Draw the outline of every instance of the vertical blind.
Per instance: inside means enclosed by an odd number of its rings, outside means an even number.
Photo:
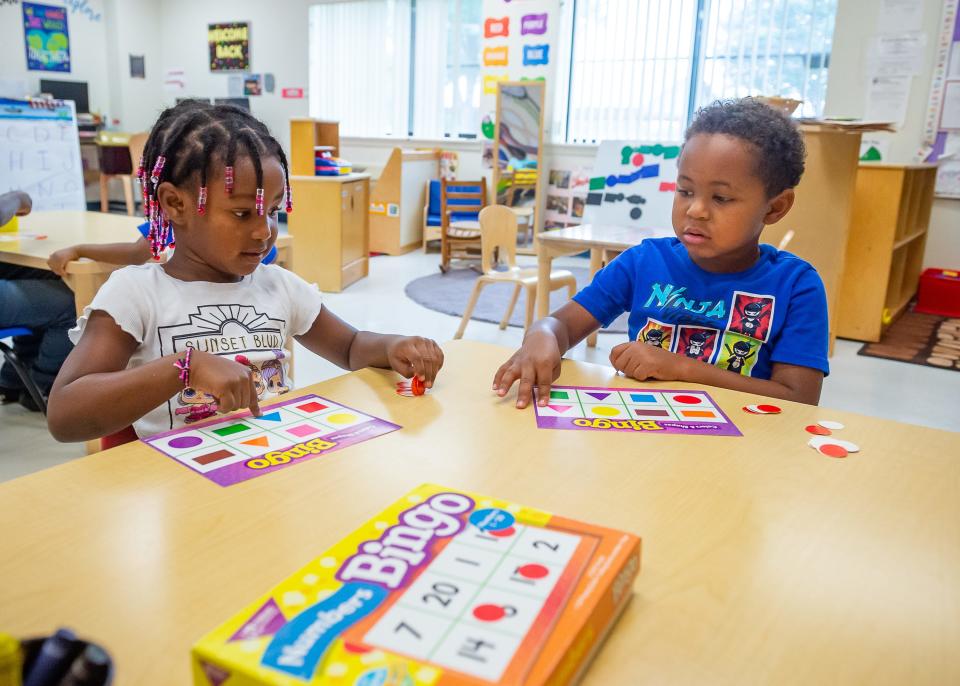
[[[592,143],[605,139],[678,140],[695,108],[717,99],[762,94],[802,99],[799,115],[822,116],[837,0],[563,0],[556,54],[558,61],[551,132],[553,142]],[[310,115],[340,120],[343,135],[374,136],[456,137],[476,134],[480,124],[482,0],[350,0],[319,4],[310,8]]]

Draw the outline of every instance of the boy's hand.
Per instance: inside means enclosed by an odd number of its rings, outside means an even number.
[[[216,397],[219,412],[227,412],[247,408],[257,417],[262,415],[259,405],[257,393],[251,370],[247,366],[230,359],[207,353],[195,351],[191,354],[190,373],[190,387]]]
[[[641,381],[649,379],[666,380],[680,380],[683,365],[687,362],[686,358],[659,347],[636,341],[619,344],[613,348],[609,358],[613,367],[627,376]]]
[[[419,377],[427,388],[431,388],[434,380],[443,364],[444,358],[443,352],[435,341],[426,338],[413,336],[414,337],[397,337],[387,345],[387,356],[390,367],[406,378]]]
[[[71,246],[57,251],[51,254],[47,261],[49,267],[57,275],[62,277],[66,275],[66,266],[68,262],[79,259],[79,252],[75,246]]]
[[[520,349],[496,371],[492,389],[501,397],[505,396],[515,381],[519,381],[516,407],[521,409],[527,407],[533,398],[533,389],[536,385],[539,406],[544,406],[548,403],[550,384],[559,377],[562,358],[555,336],[547,332],[533,331],[526,336]]]

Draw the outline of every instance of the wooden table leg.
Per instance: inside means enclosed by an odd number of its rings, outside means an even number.
[[[538,260],[537,308],[537,320],[546,317],[549,313],[550,283],[550,275],[552,268],[552,262],[553,256],[545,245],[541,243],[539,247]]]
[[[595,274],[603,267],[604,251],[600,248],[594,247],[590,249],[590,276],[591,282]],[[587,347],[596,347],[599,333],[595,331],[587,337],[586,341]]]

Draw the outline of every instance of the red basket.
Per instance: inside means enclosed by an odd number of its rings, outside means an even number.
[[[922,313],[953,317],[960,317],[960,270],[955,270],[936,268],[929,268],[924,270],[920,277],[918,299],[915,310]]]

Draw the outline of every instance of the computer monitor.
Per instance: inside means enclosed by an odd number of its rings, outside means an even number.
[[[248,111],[251,111],[250,103],[250,99],[246,97],[237,97],[235,98],[215,98],[214,103],[218,105],[223,104],[235,105]]]
[[[88,92],[88,85],[86,82],[72,81],[63,81],[40,79],[40,91],[43,93],[48,93],[57,99],[74,101],[77,113],[89,113],[90,110]]]

